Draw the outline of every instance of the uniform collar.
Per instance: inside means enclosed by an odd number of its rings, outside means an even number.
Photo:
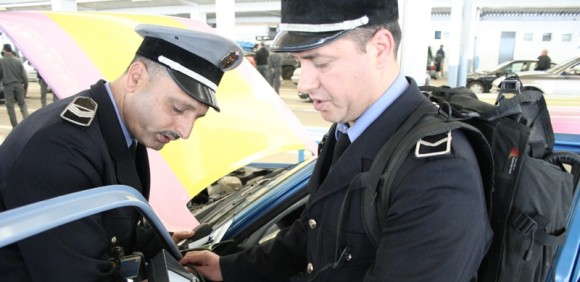
[[[117,117],[120,125],[123,132],[124,137],[127,143],[127,147],[130,147],[133,141],[133,139],[131,135],[120,116],[118,108],[110,88],[110,84],[106,81],[105,86],[107,92],[112,103]]]

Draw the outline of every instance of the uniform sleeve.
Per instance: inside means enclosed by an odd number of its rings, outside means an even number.
[[[273,241],[240,253],[221,257],[220,260],[220,265],[224,281],[286,281],[292,276],[304,269],[306,262],[306,243],[307,239],[306,230],[303,225],[301,219],[297,219],[290,227],[281,231]]]
[[[469,281],[476,277],[476,273],[491,238],[491,230],[488,223],[481,178],[477,162],[470,147],[465,140],[460,140],[454,146],[455,156],[424,162],[417,166],[409,166],[413,161],[407,162],[407,167],[400,168],[401,174],[390,199],[390,205],[381,235],[381,240],[376,256],[375,262],[367,272],[365,281]]]
[[[96,145],[86,133],[72,130],[49,129],[32,137],[11,169],[6,184],[6,189],[11,192],[4,194],[4,201],[8,209],[54,197],[103,185],[102,178],[105,167],[103,158]],[[50,230],[16,243],[21,252],[29,275],[35,281],[124,281],[112,268],[107,253],[110,248],[110,241],[103,227],[103,214],[98,214]]]

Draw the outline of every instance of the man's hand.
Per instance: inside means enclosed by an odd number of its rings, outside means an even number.
[[[193,251],[185,254],[183,258],[179,262],[187,268],[193,268],[200,274],[212,281],[223,281],[222,275],[219,262],[220,258],[217,254],[209,251]]]
[[[188,231],[181,231],[175,232],[172,234],[172,238],[175,244],[176,244],[185,239],[192,237],[192,236],[196,233],[192,230]]]

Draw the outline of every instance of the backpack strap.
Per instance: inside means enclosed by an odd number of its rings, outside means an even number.
[[[373,161],[369,170],[365,172],[361,173],[361,181],[365,187],[363,191],[362,202],[363,225],[370,240],[377,247],[380,241],[380,233],[385,222],[392,185],[392,183],[398,170],[414,147],[415,153],[418,158],[435,156],[433,153],[425,155],[417,152],[420,146],[425,144],[423,140],[424,137],[437,135],[446,133],[450,134],[452,130],[460,128],[467,128],[479,132],[478,130],[467,124],[461,122],[445,120],[442,116],[433,111],[431,106],[422,106],[411,115],[399,128],[395,133],[381,148]],[[441,139],[444,142],[448,142],[449,147],[452,139],[448,137],[447,140]],[[449,150],[443,153],[448,154]]]

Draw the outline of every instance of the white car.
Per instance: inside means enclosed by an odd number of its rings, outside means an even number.
[[[522,90],[535,90],[547,95],[580,96],[580,57],[575,57],[544,71],[538,71],[520,72],[516,74],[521,82]],[[503,81],[506,76],[504,75],[493,81],[493,91],[499,90]]]
[[[296,86],[298,83],[301,71],[301,68],[296,68],[294,71],[292,77],[291,75],[291,80]]]
[[[35,82],[38,81],[37,71],[36,70],[28,60],[27,60],[22,63],[27,74],[28,80],[29,81]]]

